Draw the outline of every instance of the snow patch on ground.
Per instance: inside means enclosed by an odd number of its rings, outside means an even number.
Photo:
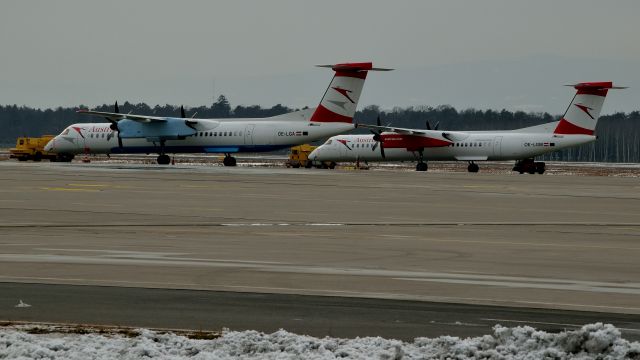
[[[282,330],[269,334],[253,331],[224,331],[219,338],[211,340],[195,340],[179,335],[143,329],[137,330],[137,336],[129,337],[121,335],[83,334],[79,335],[54,333],[40,334],[30,334],[17,327],[0,329],[0,359],[146,359],[150,358],[175,359],[330,359],[340,358],[361,359],[524,359],[640,359],[640,343],[623,339],[619,330],[608,324],[597,323],[586,325],[577,330],[549,333],[526,326],[509,328],[498,325],[494,327],[493,334],[479,337],[462,339],[457,337],[443,336],[436,338],[416,338],[412,343],[375,337],[348,339],[326,337],[320,338],[295,334]]]

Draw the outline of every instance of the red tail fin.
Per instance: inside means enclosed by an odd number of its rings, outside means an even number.
[[[340,122],[351,123],[356,110],[357,104],[361,94],[368,71],[375,70],[392,70],[390,69],[373,68],[371,61],[364,63],[345,63],[333,65],[317,65],[320,67],[327,67],[331,68],[336,72],[319,105],[311,117],[310,121],[315,122]]]
[[[571,134],[594,135],[597,122],[606,96],[609,89],[620,88],[613,86],[612,82],[587,82],[572,85],[577,91],[575,96],[561,120],[559,122],[554,132],[556,134]]]

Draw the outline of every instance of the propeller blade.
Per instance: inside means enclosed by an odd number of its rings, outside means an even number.
[[[378,115],[377,118],[377,126],[381,126],[380,115]]]
[[[440,122],[438,121],[434,127],[434,130],[438,130],[438,129]]]
[[[375,151],[379,144],[380,144],[379,142],[375,142],[373,146],[372,147],[372,151]]]
[[[120,112],[119,109],[117,101],[115,102],[114,111],[115,113],[119,113]]]
[[[427,130],[432,130],[430,124],[430,123],[427,119],[426,122],[426,126]]]
[[[181,110],[181,118],[186,118],[186,116],[185,111],[183,106],[181,104],[180,112]]]
[[[198,122],[190,120],[185,120],[185,125],[192,129],[197,131],[197,129],[195,127],[196,124],[198,124]]]
[[[120,136],[118,132],[118,144],[119,148],[122,148],[123,146],[122,142],[122,138]]]
[[[382,158],[385,159],[386,159],[386,156],[385,155],[383,142],[379,142],[380,146],[380,150]]]

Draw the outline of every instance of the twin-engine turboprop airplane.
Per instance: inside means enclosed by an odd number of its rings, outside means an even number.
[[[608,90],[623,88],[613,86],[612,82],[587,82],[572,85],[577,91],[563,117],[558,121],[520,129],[507,131],[445,131],[399,128],[380,125],[379,119],[377,126],[361,124],[356,126],[372,129],[373,134],[363,135],[340,135],[332,137],[310,154],[309,159],[316,161],[383,161],[418,160],[416,171],[428,171],[426,160],[456,160],[469,162],[468,172],[478,172],[479,168],[475,161],[498,160],[516,160],[513,171],[543,174],[545,170],[545,163],[533,161],[536,156],[570,147],[589,143],[596,140],[595,129]]]
[[[352,122],[368,71],[389,69],[374,68],[371,62],[365,63],[345,63],[333,65],[318,65],[334,69],[335,74],[318,107],[267,118],[233,119],[204,119],[186,118],[183,109],[180,118],[127,114],[119,113],[117,106],[114,113],[79,109],[78,114],[102,116],[111,123],[80,123],[69,126],[47,144],[44,150],[58,153],[61,160],[70,160],[75,154],[86,153],[94,154],[131,153],[158,153],[157,164],[169,164],[170,158],[166,153],[222,153],[226,155],[223,162],[225,166],[236,166],[236,160],[231,154],[241,152],[258,152],[271,151],[306,143],[352,130],[355,126]]]

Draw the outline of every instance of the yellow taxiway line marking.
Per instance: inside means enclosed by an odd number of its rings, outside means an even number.
[[[43,187],[42,190],[55,191],[71,191],[90,192],[98,192],[102,190],[95,189],[75,188],[52,187],[51,187]]]
[[[69,183],[71,184],[67,184],[67,186],[76,187],[107,187],[111,185],[103,184],[81,184]]]

